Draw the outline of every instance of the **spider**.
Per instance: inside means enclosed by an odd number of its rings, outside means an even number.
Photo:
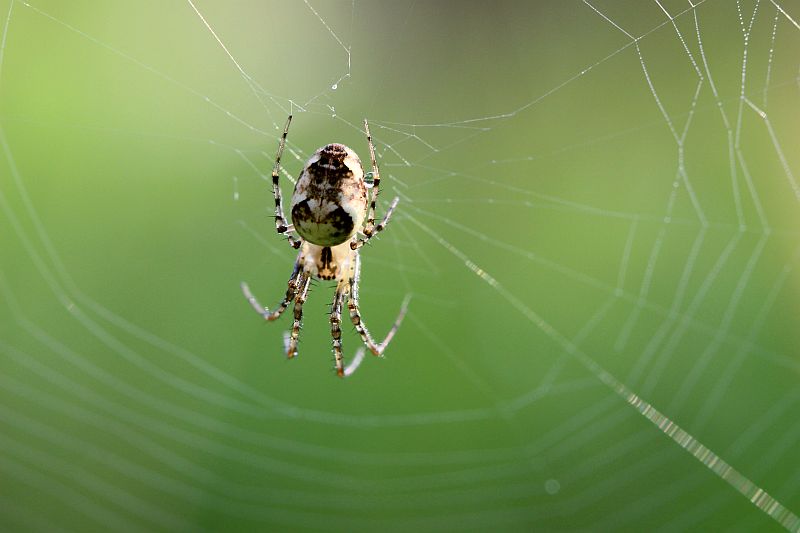
[[[386,227],[400,198],[394,198],[382,220],[375,225],[375,208],[379,191],[380,177],[368,121],[364,120],[372,167],[373,185],[369,203],[364,172],[359,158],[353,150],[341,144],[331,143],[316,150],[304,167],[296,183],[291,202],[291,216],[293,224],[288,224],[284,214],[279,183],[280,163],[292,117],[289,115],[279,143],[272,175],[275,204],[276,233],[285,237],[292,248],[299,250],[285,296],[276,309],[271,311],[259,303],[245,282],[241,284],[242,291],[254,310],[266,321],[277,320],[294,299],[294,321],[285,346],[288,358],[295,358],[302,319],[302,311],[312,279],[336,280],[336,288],[330,312],[330,321],[336,374],[341,377],[351,374],[363,358],[363,349],[359,351],[351,364],[345,369],[342,352],[341,325],[342,308],[346,300],[352,322],[368,349],[376,356],[381,356],[399,328],[407,309],[408,297],[404,301],[395,322],[383,341],[376,343],[363,320],[359,308],[360,248]]]

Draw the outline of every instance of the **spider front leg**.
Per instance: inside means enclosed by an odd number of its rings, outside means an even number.
[[[255,311],[267,321],[273,321],[280,317],[282,313],[286,310],[289,304],[295,296],[297,292],[297,281],[300,271],[300,265],[296,262],[291,276],[288,281],[288,289],[283,299],[275,310],[271,311],[266,307],[262,306],[250,290],[246,282],[241,282],[241,288],[245,297]]]
[[[365,237],[354,240],[351,243],[351,249],[356,250],[368,242],[373,237],[383,230],[388,223],[399,201],[399,197],[395,197],[383,218],[374,228],[371,233],[367,234],[367,226],[365,226],[364,231]]]
[[[282,135],[280,140],[275,162],[272,173],[272,180],[275,203],[275,216],[276,230],[279,235],[285,235],[289,243],[293,248],[298,249],[302,243],[302,239],[297,239],[290,234],[294,227],[288,224],[283,210],[281,190],[279,185],[280,161],[283,153],[290,124],[293,116],[289,115]]]
[[[394,324],[381,343],[376,343],[369,331],[361,316],[358,296],[360,277],[360,257],[355,253],[354,264],[354,274],[350,281],[350,294],[348,305],[352,322],[367,348],[376,356],[381,356],[388,345],[398,330],[402,322],[407,311],[410,295],[406,296]]]
[[[372,168],[373,182],[370,204],[367,216],[367,220],[363,230],[364,237],[351,242],[351,249],[355,250],[365,244],[375,235],[384,229],[388,222],[396,206],[399,201],[399,197],[394,198],[387,212],[381,221],[376,227],[375,222],[376,203],[379,193],[379,188],[381,180],[376,158],[374,146],[367,119],[364,119],[364,125],[367,136]]]
[[[298,285],[294,308],[294,320],[288,343],[287,352],[287,357],[292,358],[297,355],[297,344],[302,322],[302,309],[306,299],[311,279],[310,275],[304,272],[299,277],[297,284]]]

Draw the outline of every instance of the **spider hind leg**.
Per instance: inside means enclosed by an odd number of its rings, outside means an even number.
[[[376,343],[363,320],[359,306],[360,260],[356,254],[353,277],[350,280],[350,291],[348,305],[350,313],[351,321],[367,347],[374,355],[381,356],[388,345],[391,341],[398,330],[406,314],[411,297],[409,295],[404,299],[399,312],[393,325],[382,342]]]
[[[294,320],[288,343],[287,352],[287,357],[290,358],[297,356],[297,346],[300,330],[302,326],[302,322],[303,306],[306,300],[311,279],[308,273],[303,272],[298,281],[298,290],[295,298],[294,313]]]

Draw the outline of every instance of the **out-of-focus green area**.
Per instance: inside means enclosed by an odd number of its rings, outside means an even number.
[[[779,529],[778,524],[608,388],[605,371],[650,403],[791,511],[800,512],[798,443],[800,278],[797,273],[800,161],[797,9],[772,2],[569,2],[124,2],[0,1],[0,530],[70,530],[654,530]],[[328,311],[333,289],[326,281],[314,284],[306,305],[298,360],[287,361],[281,352],[291,317],[262,325],[238,289],[242,280],[270,307],[283,296],[295,253],[274,233],[270,173],[279,132],[289,111],[295,114],[284,159],[287,174],[296,177],[310,153],[328,142],[344,142],[368,159],[361,120],[369,117],[382,170],[382,207],[396,194],[402,199],[388,230],[362,251],[361,308],[376,337],[387,332],[405,295],[413,294],[409,314],[383,359],[368,358],[351,378],[339,381],[332,371]],[[344,338],[347,358],[362,344],[349,325]],[[284,201],[292,185],[283,177]]]

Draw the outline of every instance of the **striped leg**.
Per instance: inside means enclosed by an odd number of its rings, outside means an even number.
[[[292,227],[288,224],[284,214],[282,202],[282,197],[279,184],[280,162],[286,141],[290,124],[293,116],[289,115],[282,135],[280,141],[272,174],[272,180],[275,203],[275,220],[277,233],[281,235],[285,235],[290,245],[295,249],[299,248],[302,240],[294,238],[291,234]]]
[[[291,358],[297,356],[297,344],[302,322],[302,311],[303,305],[307,297],[308,290],[311,280],[310,275],[306,273],[302,273],[299,277],[297,283],[297,293],[295,298],[294,313],[294,320],[288,343],[287,352],[287,357]]]
[[[351,242],[351,249],[356,250],[365,244],[373,237],[383,230],[388,223],[399,201],[399,197],[395,197],[383,218],[374,228],[371,234],[363,238],[358,239]],[[364,231],[366,236],[366,226]]]
[[[407,296],[404,300],[399,313],[392,327],[384,339],[381,343],[376,343],[370,333],[361,316],[358,299],[358,294],[360,278],[360,259],[357,254],[355,257],[354,276],[350,281],[350,296],[348,304],[351,320],[366,346],[374,355],[378,356],[382,355],[384,351],[396,333],[400,326],[407,311],[408,304],[411,296]]]
[[[367,216],[367,220],[363,230],[365,237],[351,242],[351,248],[355,250],[367,242],[375,235],[384,229],[388,222],[400,198],[395,198],[386,214],[380,223],[376,227],[375,222],[376,201],[379,194],[379,188],[381,180],[377,163],[374,146],[369,128],[367,119],[364,119],[364,125],[367,136],[371,160],[373,180],[373,185],[371,193],[371,200]]]
[[[274,311],[270,311],[267,307],[262,306],[250,290],[246,282],[241,282],[241,287],[245,297],[256,312],[267,321],[273,321],[280,317],[282,313],[286,310],[290,302],[295,296],[297,292],[297,281],[300,270],[299,263],[295,263],[294,269],[292,274],[288,281],[288,289],[283,299],[279,305]]]
[[[339,377],[344,377],[344,368],[342,351],[341,330],[341,322],[342,306],[344,297],[345,286],[341,281],[337,288],[331,308],[330,318],[331,328],[331,333],[333,341],[333,349],[335,361],[335,366],[336,372]]]
[[[379,169],[378,169],[373,142],[367,119],[365,117],[364,121],[364,125],[367,137],[369,150],[371,159],[373,182],[370,205],[368,213],[367,222],[364,231],[367,238],[371,237],[373,230],[375,217],[376,201],[379,193],[380,179]]]

